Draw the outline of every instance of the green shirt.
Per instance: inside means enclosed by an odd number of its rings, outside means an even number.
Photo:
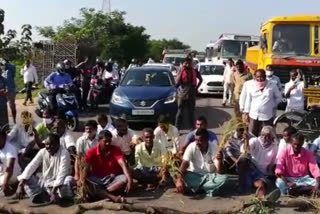
[[[41,142],[43,141],[49,136],[50,132],[50,131],[44,122],[41,123],[36,126],[37,133],[38,131],[39,138]]]
[[[145,142],[141,142],[143,143],[138,144],[135,149],[135,158],[137,166],[137,168],[147,167],[148,168],[154,167],[158,167],[162,166],[162,163],[164,163],[167,153],[166,149],[160,144],[156,142],[153,143],[153,147],[151,153],[152,154],[149,154],[145,146]]]

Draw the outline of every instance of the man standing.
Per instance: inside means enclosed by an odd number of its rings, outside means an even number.
[[[184,62],[182,70],[179,72],[176,83],[176,87],[179,88],[178,97],[178,111],[176,117],[176,127],[180,130],[182,125],[183,117],[189,116],[190,121],[190,125],[193,126],[194,120],[194,114],[196,103],[196,93],[198,88],[201,84],[202,82],[202,78],[200,74],[200,73],[193,69],[192,64],[192,58],[187,57]],[[183,115],[185,110],[186,112],[187,110],[187,115]],[[199,80],[197,84],[197,79]]]
[[[228,59],[224,72],[223,78],[224,88],[223,101],[222,105],[225,106],[228,98],[228,101],[229,105],[230,105],[232,101],[233,91],[233,80],[234,66],[234,62],[231,58],[229,59]]]
[[[236,71],[234,74],[234,109],[236,117],[240,118],[241,116],[240,108],[239,104],[240,100],[240,96],[244,83],[252,78],[251,74],[247,71],[245,71],[245,69],[244,64],[242,60],[238,60],[236,63]]]
[[[26,60],[25,66],[24,67],[21,71],[21,75],[23,76],[24,80],[25,87],[26,93],[26,97],[24,102],[23,105],[27,105],[26,104],[29,98],[31,104],[33,103],[32,96],[32,88],[33,84],[38,84],[38,78],[36,69],[30,62],[30,60]]]
[[[0,128],[1,128],[6,125],[8,125],[9,121],[8,117],[7,100],[8,88],[7,81],[1,74],[3,72],[2,69],[4,68],[0,67],[0,109],[1,109],[0,114],[0,119],[1,117],[0,124]]]
[[[2,75],[7,81],[7,87],[8,91],[7,96],[13,119],[13,122],[16,123],[16,107],[15,102],[16,92],[15,79],[16,71],[16,67],[8,62],[7,60],[1,59],[0,60],[0,66],[2,71]]]
[[[299,80],[298,78],[298,74],[297,70],[292,70],[290,73],[290,80],[287,84],[286,82],[284,92],[286,99],[287,97],[287,105],[286,109],[287,113],[289,111],[295,110],[296,111],[303,111],[304,109],[304,96],[303,92],[304,86],[304,82]]]
[[[267,80],[266,79],[266,75],[264,70],[258,69],[254,74],[254,83],[252,88],[247,91],[246,102],[244,110],[244,114],[246,119],[250,118],[249,130],[253,135],[258,136],[263,126],[272,125],[274,114],[278,105],[281,101],[282,97],[280,92],[277,86],[273,83]]]
[[[281,93],[282,90],[282,87],[280,79],[278,76],[274,75],[274,71],[272,70],[271,66],[268,65],[266,68],[266,74],[267,80],[272,82],[277,86]]]

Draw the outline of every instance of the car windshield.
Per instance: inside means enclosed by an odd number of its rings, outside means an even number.
[[[165,58],[164,64],[165,63],[174,64],[175,66],[179,66],[181,62],[182,63],[183,63],[185,58],[186,57],[181,56],[177,57],[178,56],[168,56],[166,57]]]
[[[125,76],[121,84],[121,86],[128,86],[139,87],[143,86],[152,87],[166,87],[171,86],[171,82],[170,80],[169,73],[166,71],[162,69],[157,70],[141,69],[135,69],[133,70],[129,70],[127,74]]]
[[[273,53],[282,54],[289,55],[287,54],[298,55],[309,55],[310,53],[310,29],[309,25],[298,24],[292,25],[286,25],[282,24],[280,25],[276,25],[273,29],[272,49]]]
[[[223,75],[224,71],[224,66],[220,65],[201,65],[200,67],[200,71],[199,71],[201,75]]]

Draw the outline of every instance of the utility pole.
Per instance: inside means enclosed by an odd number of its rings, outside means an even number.
[[[111,0],[102,0],[102,11],[107,11],[105,12],[111,13]]]

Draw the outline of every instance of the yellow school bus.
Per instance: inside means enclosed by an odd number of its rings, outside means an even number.
[[[312,81],[315,76],[320,76],[320,53],[319,48],[320,32],[319,28],[320,22],[320,16],[304,15],[299,16],[285,16],[275,17],[262,24],[260,31],[260,41],[259,45],[247,49],[246,62],[251,72],[257,69],[265,69],[269,65],[271,66],[274,72],[280,79],[282,84],[284,84],[289,81],[289,72],[294,69],[298,68],[302,70],[305,77],[308,82],[309,87],[304,91],[308,98],[313,94],[320,99],[320,94],[319,81]],[[307,101],[311,102],[311,98]]]

